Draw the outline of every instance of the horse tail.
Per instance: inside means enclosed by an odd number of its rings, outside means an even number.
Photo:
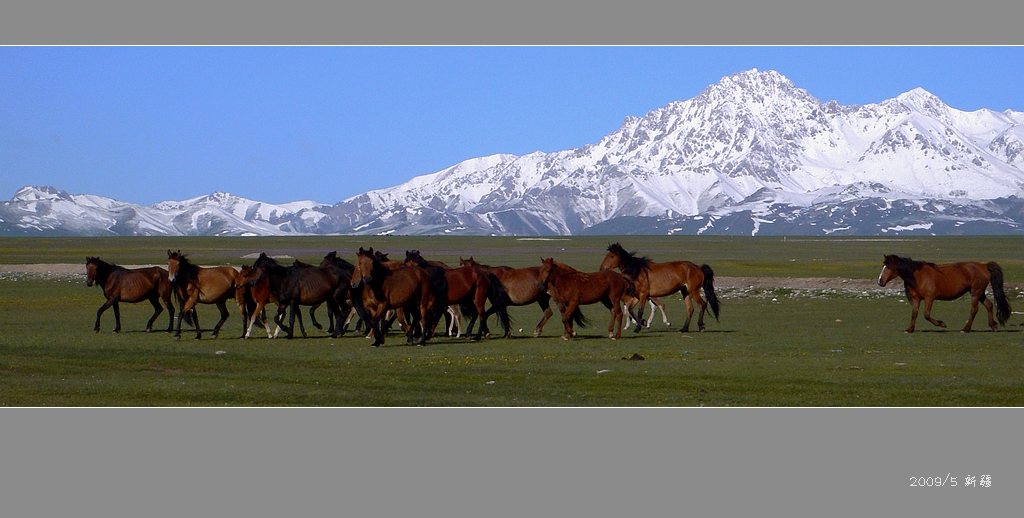
[[[1011,314],[1011,309],[1003,289],[1003,273],[1001,268],[995,261],[988,263],[988,269],[991,275],[991,283],[993,292],[993,296],[996,302],[997,308],[996,316],[999,324],[1004,326]]]
[[[486,273],[489,282],[488,293],[488,297],[499,318],[500,323],[505,331],[505,336],[510,335],[511,323],[511,319],[508,313],[508,307],[512,305],[512,301],[507,291],[495,274],[491,273]]]
[[[570,318],[573,323],[581,328],[585,328],[591,323],[585,316],[582,312],[581,307],[577,306]]]
[[[706,264],[702,264],[701,269],[704,275],[703,286],[706,298],[717,321],[719,318],[719,309],[720,305],[717,296],[714,291],[713,280],[714,282],[714,273],[710,266]]]

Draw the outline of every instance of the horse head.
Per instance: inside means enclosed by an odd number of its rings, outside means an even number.
[[[471,257],[467,259],[462,259],[464,258],[460,257],[459,262],[460,267],[471,266],[475,266],[479,263],[476,263],[472,255]]]
[[[879,286],[883,287],[890,281],[899,276],[899,266],[903,259],[895,255],[884,255],[883,266],[877,281]]]
[[[356,289],[360,288],[364,283],[368,284],[373,281],[372,273],[376,266],[380,264],[376,254],[380,254],[380,252],[374,252],[372,246],[366,251],[361,246],[357,253],[353,271],[350,283],[351,288]]]
[[[406,250],[406,258],[404,262],[405,265],[413,265],[417,266],[424,267],[428,266],[425,260],[423,259],[419,250]]]
[[[185,261],[185,255],[179,250],[176,252],[167,249],[168,259],[168,275],[169,282],[174,283],[176,280],[182,262]]]
[[[555,268],[555,262],[553,258],[542,259],[542,265],[538,271],[537,280],[537,289],[540,291],[546,291],[552,276],[552,273]]]
[[[626,254],[626,252],[618,242],[609,246],[607,255],[599,266],[599,270],[604,270],[613,269],[620,266],[622,263],[622,256]]]
[[[99,257],[86,257],[87,282],[87,286],[90,287],[94,284],[100,264],[100,260]]]

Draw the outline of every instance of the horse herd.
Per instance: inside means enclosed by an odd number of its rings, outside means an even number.
[[[204,267],[195,264],[182,252],[167,250],[167,266],[129,269],[92,257],[86,258],[87,285],[100,284],[107,301],[98,309],[94,329],[99,333],[101,316],[109,307],[114,309],[116,333],[121,330],[119,304],[149,301],[155,309],[145,329],[149,332],[165,306],[169,313],[168,331],[180,340],[183,321],[195,329],[197,339],[203,337],[195,305],[214,304],[221,314],[211,333],[215,339],[229,316],[227,301],[234,298],[242,314],[242,337],[247,339],[260,321],[270,338],[282,331],[291,339],[297,319],[301,335],[306,336],[300,306],[307,306],[314,327],[323,328],[315,319],[315,309],[326,304],[329,321],[328,333],[335,338],[345,333],[352,318],[359,317],[356,329],[365,328],[375,347],[383,344],[390,326],[397,321],[406,334],[407,343],[426,344],[443,317],[447,335],[462,335],[462,318],[468,318],[467,336],[479,321],[474,340],[490,334],[488,318],[495,314],[506,338],[512,334],[508,307],[538,304],[543,314],[533,333],[538,337],[552,314],[552,300],[561,314],[566,341],[576,335],[575,326],[587,325],[580,306],[601,303],[610,310],[609,338],[620,338],[624,311],[636,322],[635,331],[640,333],[645,304],[660,309],[667,324],[661,297],[682,292],[687,310],[686,322],[681,331],[687,332],[696,306],[700,308],[697,328],[704,330],[704,315],[709,307],[717,320],[720,306],[714,292],[712,268],[685,261],[658,263],[628,252],[618,244],[611,245],[598,272],[582,272],[552,258],[543,259],[540,265],[523,268],[491,266],[460,258],[458,267],[427,260],[416,250],[408,250],[404,261],[389,260],[388,254],[360,247],[351,263],[332,250],[318,266],[297,261],[285,266],[263,252],[252,265]],[[272,303],[278,306],[273,320],[278,329],[272,332],[264,307]],[[178,301],[177,321],[172,297]]]
[[[155,310],[145,329],[149,332],[165,306],[169,313],[168,331],[180,340],[183,320],[195,329],[197,339],[203,337],[195,305],[214,304],[221,314],[212,332],[214,339],[229,316],[227,301],[234,298],[242,314],[242,338],[248,338],[260,321],[271,339],[282,330],[292,339],[296,318],[302,335],[307,337],[299,307],[307,306],[314,327],[323,329],[314,316],[318,306],[327,305],[330,337],[342,337],[352,319],[358,315],[357,331],[362,327],[377,347],[383,344],[390,327],[397,322],[405,332],[407,343],[423,345],[431,338],[443,317],[447,335],[462,336],[462,317],[468,317],[467,337],[479,320],[475,341],[490,335],[487,320],[496,314],[507,338],[511,335],[508,307],[537,304],[544,314],[533,332],[537,338],[553,313],[550,304],[554,301],[564,324],[563,340],[576,336],[575,326],[588,323],[579,307],[600,302],[610,311],[608,338],[620,338],[624,313],[628,313],[640,333],[647,303],[668,323],[661,297],[681,293],[688,314],[680,332],[688,332],[695,307],[699,307],[698,330],[705,331],[704,316],[708,309],[718,320],[720,305],[714,289],[714,273],[710,266],[684,261],[657,262],[612,243],[597,272],[582,272],[549,257],[538,266],[522,268],[481,265],[472,258],[460,259],[458,267],[424,259],[418,250],[408,250],[404,261],[391,260],[386,253],[360,247],[351,263],[330,251],[317,266],[298,261],[286,266],[262,252],[252,265],[205,267],[192,263],[182,252],[167,250],[167,269],[156,267],[129,269],[91,257],[86,258],[87,285],[99,284],[107,300],[97,311],[94,330],[99,333],[101,316],[109,307],[114,309],[116,333],[121,329],[119,303],[151,302]],[[942,328],[946,324],[930,317],[933,300],[952,300],[971,293],[971,313],[963,332],[970,330],[980,302],[987,308],[990,328],[997,330],[992,303],[984,293],[991,284],[997,322],[1003,326],[1012,313],[1003,290],[1003,271],[996,262],[937,264],[886,254],[877,283],[881,286],[900,276],[912,306],[911,326],[905,332],[913,332],[921,301],[925,302],[925,319]],[[272,303],[278,306],[273,319],[278,328],[273,333],[264,307]],[[178,301],[177,323],[172,297]]]

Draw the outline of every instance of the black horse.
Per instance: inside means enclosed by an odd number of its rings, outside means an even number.
[[[289,324],[286,328],[288,338],[293,338],[294,324],[297,316],[303,337],[307,336],[302,321],[300,305],[309,306],[323,304],[327,304],[329,314],[340,315],[347,313],[348,305],[343,312],[335,296],[341,285],[349,282],[351,275],[347,276],[337,267],[317,267],[301,264],[285,267],[262,252],[252,266],[257,275],[251,283],[259,282],[262,278],[270,278],[270,290],[280,306],[279,312],[290,309]],[[331,337],[340,336],[343,331],[341,326],[335,326]]]

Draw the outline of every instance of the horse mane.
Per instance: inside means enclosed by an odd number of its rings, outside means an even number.
[[[111,262],[102,261],[99,257],[87,257],[86,261],[87,267],[89,263],[96,263],[97,267],[97,272],[94,280],[101,285],[105,285],[111,274],[119,270],[126,270],[126,268],[117,265]]]
[[[178,278],[184,280],[186,287],[189,283],[193,283],[197,284],[199,269],[198,265],[191,263],[186,254],[183,254],[179,252],[171,252],[168,257],[178,260]]]
[[[909,288],[912,287],[916,289],[916,281],[913,273],[925,266],[937,267],[936,263],[921,261],[915,261],[908,257],[902,257],[894,255],[885,255],[885,264],[895,269],[898,275],[904,282],[905,287]]]
[[[338,256],[336,251],[332,251],[325,256],[324,261],[347,272],[351,275],[354,270],[354,265],[346,260]]]
[[[608,251],[616,255],[619,259],[622,272],[631,278],[636,278],[642,273],[650,270],[652,260],[646,256],[637,257],[635,252],[628,252],[618,243],[614,243],[608,247]]]

